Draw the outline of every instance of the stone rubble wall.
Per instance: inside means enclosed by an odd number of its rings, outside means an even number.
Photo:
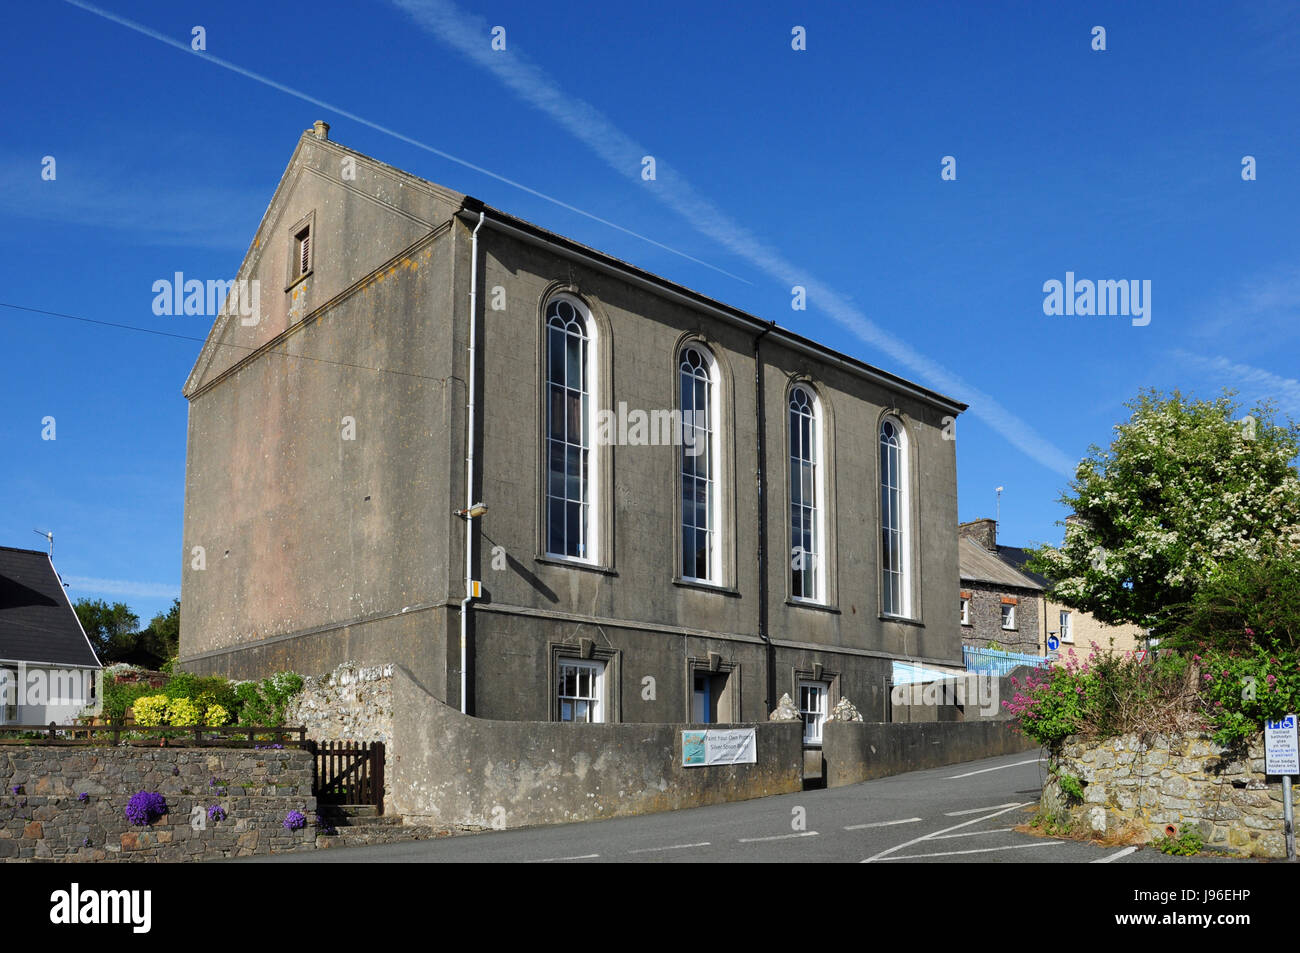
[[[1149,840],[1167,834],[1170,826],[1179,835],[1190,828],[1197,828],[1206,847],[1257,857],[1285,857],[1281,778],[1266,776],[1262,736],[1256,738],[1244,754],[1226,751],[1205,735],[1185,734],[1157,735],[1144,740],[1132,734],[1097,742],[1067,742],[1052,760],[1041,803],[1044,811],[1058,817],[1065,815],[1097,832],[1113,832],[1127,825],[1139,826]],[[1059,773],[1071,776],[1083,783],[1083,804],[1070,803],[1058,780]]]
[[[305,727],[307,738],[316,741],[382,742],[385,746],[386,763],[395,760],[393,741],[393,665],[362,667],[348,660],[326,675],[304,678],[304,689],[291,700],[285,715],[285,724]],[[391,803],[394,792],[392,770],[385,769],[385,804]]]
[[[348,740],[364,742],[378,741],[391,748],[393,736],[393,664],[362,668],[354,662],[346,662],[324,676],[305,677],[303,690],[291,700],[285,715],[285,724],[305,727],[308,738],[319,741],[335,741]]]
[[[0,860],[113,861],[187,861],[315,849],[315,798],[312,793],[313,762],[310,753],[295,749],[216,748],[0,745]],[[131,796],[142,790],[163,794],[169,812],[149,826],[132,826],[124,810]],[[292,809],[307,816],[304,829],[288,831],[282,823]],[[208,820],[207,810],[217,804],[226,810],[225,820]]]

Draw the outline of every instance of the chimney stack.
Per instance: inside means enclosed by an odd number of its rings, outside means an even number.
[[[322,120],[316,120],[313,126],[313,130],[316,137],[321,140],[328,140],[328,135],[330,127],[328,123]]]
[[[959,537],[971,538],[985,549],[993,553],[997,551],[996,537],[997,533],[997,525],[995,520],[987,518],[982,518],[963,523],[959,523],[958,532]]]

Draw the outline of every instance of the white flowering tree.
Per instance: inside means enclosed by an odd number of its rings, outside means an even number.
[[[1243,415],[1231,391],[1213,402],[1186,400],[1177,390],[1167,397],[1151,389],[1125,405],[1133,411],[1130,421],[1116,426],[1116,436],[1107,452],[1093,446],[1061,500],[1076,514],[1067,520],[1063,545],[1040,547],[1030,567],[1054,580],[1054,595],[1064,604],[1094,614],[1100,621],[1162,628],[1166,611],[1189,602],[1198,588],[1232,560],[1281,554],[1292,559],[1300,552],[1300,480],[1294,462],[1300,447],[1300,429],[1292,422],[1276,424],[1269,404]]]

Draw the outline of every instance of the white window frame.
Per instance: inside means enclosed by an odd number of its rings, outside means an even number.
[[[1060,640],[1063,643],[1074,643],[1074,638],[1072,624],[1072,613],[1067,610],[1060,610],[1059,617],[1060,630],[1059,628]]]
[[[960,598],[960,617],[962,625],[970,625],[970,598]]]
[[[798,683],[799,707],[804,726],[803,743],[807,745],[821,745],[823,740],[823,727],[829,711],[830,682],[807,679],[800,679]],[[807,691],[817,692],[817,708],[809,707]]]
[[[826,548],[825,435],[824,417],[820,398],[814,389],[801,383],[791,388],[787,404],[788,452],[787,463],[790,469],[789,501],[790,505],[790,541],[791,563],[789,579],[792,600],[825,604],[827,587],[825,552]],[[801,473],[805,466],[812,467],[811,504],[803,499],[801,479],[797,485],[794,479],[795,470]],[[811,548],[804,546],[802,537],[796,539],[795,508],[801,511],[800,523],[811,522]],[[804,591],[795,591],[795,574],[794,561],[797,556],[802,556]],[[810,447],[803,447],[800,437],[804,417],[808,420]],[[796,395],[803,395],[806,410],[796,407]],[[806,583],[810,572],[812,580],[811,594]]]
[[[545,408],[543,414],[544,477],[543,496],[543,547],[547,557],[597,565],[600,559],[599,464],[596,436],[596,405],[599,386],[597,353],[599,344],[597,326],[585,304],[572,295],[561,293],[549,297],[543,310],[543,379]],[[554,441],[551,434],[552,384],[557,383],[568,393],[571,389],[567,380],[553,383],[551,375],[552,306],[558,303],[566,303],[573,308],[584,340],[583,357],[586,374],[585,389],[578,389],[579,400],[585,400],[586,408],[583,421],[584,433],[577,444],[570,442],[567,432],[564,441]],[[579,490],[581,499],[572,502],[567,496],[567,474],[564,478],[566,497],[552,496],[552,443],[558,443],[565,448],[566,460],[569,447],[577,447],[586,457],[586,480]],[[552,500],[561,501],[566,512],[570,503],[577,502],[580,508],[580,524],[583,528],[577,554],[552,550]],[[565,341],[571,332],[565,320]]]
[[[604,661],[567,658],[557,659],[556,684],[557,708],[558,720],[579,723],[606,723],[605,683],[606,665]],[[573,669],[575,673],[575,694],[565,695],[566,679],[566,669]],[[589,672],[589,694],[581,694],[580,672]],[[582,703],[587,703],[589,714],[595,716],[582,719],[576,717],[578,705]],[[566,702],[571,705],[571,717],[564,718]]]
[[[19,695],[18,670],[4,667],[0,674],[0,724],[17,724],[21,722],[21,711],[18,701]]]
[[[1016,631],[1016,612],[1017,606],[1013,604],[1002,603],[1002,621],[1001,628],[1005,631]]]
[[[879,485],[881,509],[880,574],[882,615],[910,619],[912,615],[912,560],[909,440],[907,431],[899,419],[891,415],[881,421],[877,434],[880,457]],[[892,568],[886,557],[891,548],[885,540],[889,534],[897,537],[897,545],[893,548],[898,557],[898,569]],[[898,599],[896,605],[892,596],[894,576],[897,576]],[[886,427],[892,427],[895,435],[892,441],[886,438]],[[891,488],[897,495],[896,503],[890,505]],[[896,470],[890,463],[891,452],[897,462]],[[896,519],[891,523],[889,519],[891,515]]]
[[[678,354],[676,380],[679,403],[687,353],[693,351],[701,357],[706,376],[708,421],[703,429],[695,416],[694,399],[689,412],[684,403],[680,408],[683,431],[687,428],[689,419],[693,441],[689,447],[684,436],[678,457],[677,490],[680,512],[677,530],[681,548],[677,570],[684,581],[722,585],[723,518],[722,503],[723,468],[721,430],[722,425],[719,370],[717,360],[709,348],[698,342],[692,341],[682,346]],[[691,473],[687,473],[687,462],[698,460],[706,454],[706,518],[710,523],[704,530],[709,545],[707,576],[696,575],[698,563],[692,558],[692,572],[687,572],[686,562],[694,547],[688,549],[684,536],[688,527],[694,536],[702,530],[693,522],[688,525],[684,489],[687,479],[698,480],[693,463]],[[692,455],[687,451],[699,446],[701,429],[705,432],[706,453]],[[699,375],[692,372],[692,377],[698,379]]]

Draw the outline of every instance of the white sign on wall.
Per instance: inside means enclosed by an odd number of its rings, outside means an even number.
[[[682,732],[682,764],[687,767],[730,764],[756,763],[756,728],[691,730]]]
[[[1292,714],[1276,721],[1265,721],[1265,730],[1266,773],[1272,775],[1293,775],[1300,774],[1300,747],[1297,743],[1297,716]]]

